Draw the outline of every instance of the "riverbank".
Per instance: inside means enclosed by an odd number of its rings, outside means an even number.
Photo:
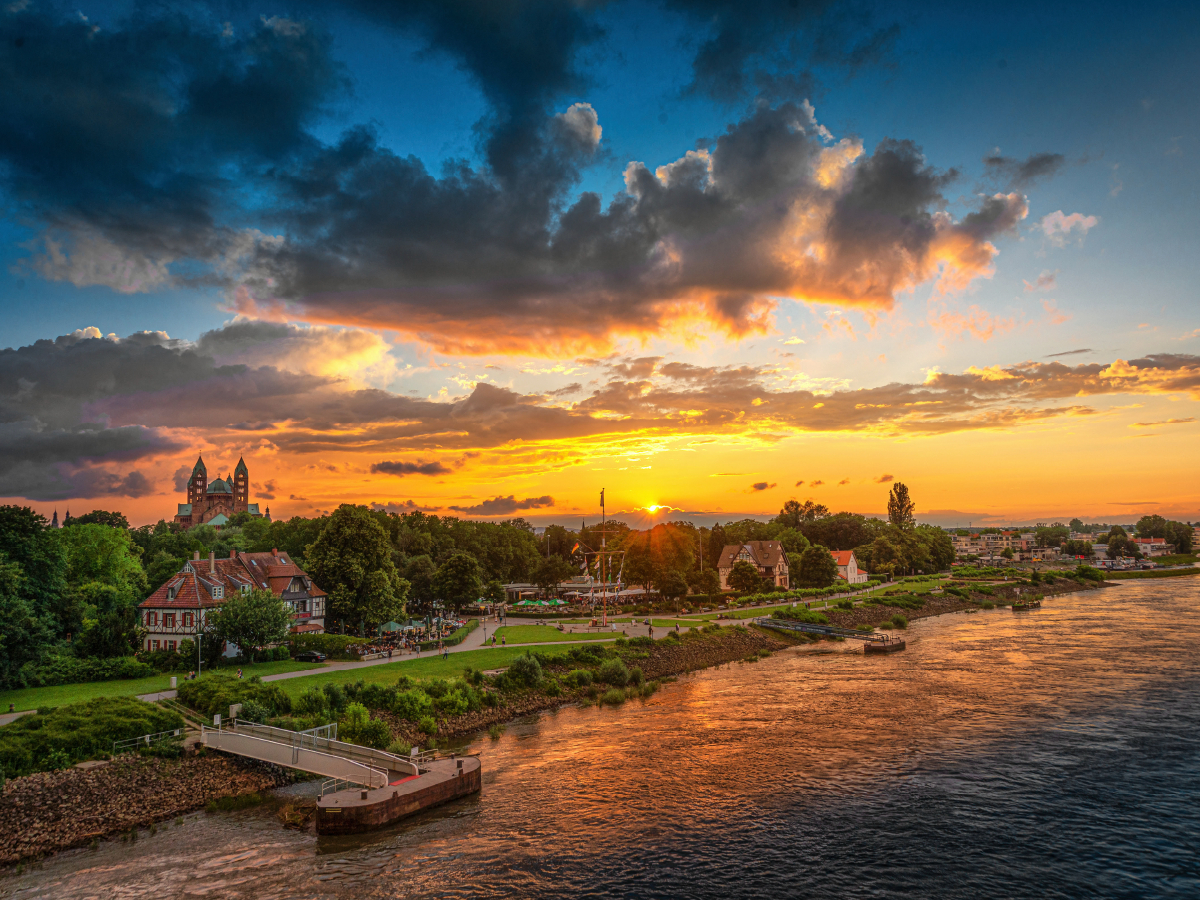
[[[169,759],[128,756],[101,763],[36,774],[8,781],[0,798],[0,864],[9,865],[119,835],[136,838],[136,829],[169,827],[172,820],[205,807],[210,802],[269,790],[293,782],[293,774],[276,767],[212,753]]]

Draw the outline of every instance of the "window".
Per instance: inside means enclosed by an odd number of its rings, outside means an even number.
[[[243,594],[247,594],[251,592],[251,587],[249,584],[241,585],[241,591]]]
[[[182,613],[183,623],[184,627],[192,627],[193,625],[194,618],[193,614],[189,612],[190,613]]]
[[[173,628],[175,627],[175,613],[166,613],[163,617],[163,621],[164,627]]]
[[[213,595],[214,599],[223,599],[224,592],[224,588],[220,585],[216,585],[213,589]]]
[[[176,650],[176,641],[172,640],[168,642],[169,646],[169,648],[168,649],[172,651]]]
[[[149,611],[147,614],[147,626],[157,626],[157,613],[153,611]]]
[[[157,652],[160,648],[160,641],[158,640],[153,640],[153,650]]]

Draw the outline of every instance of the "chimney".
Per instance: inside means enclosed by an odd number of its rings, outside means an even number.
[[[236,550],[230,550],[230,559],[236,559],[237,554]]]
[[[199,561],[200,557],[200,554],[198,550],[194,551],[193,560],[194,561]]]
[[[209,556],[209,568],[210,574],[215,574],[216,570],[215,561],[215,551],[210,551]]]
[[[278,557],[278,550],[277,548],[273,548],[271,552],[273,556]]]

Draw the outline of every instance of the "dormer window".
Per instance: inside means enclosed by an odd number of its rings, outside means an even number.
[[[246,594],[250,593],[251,589],[250,585],[246,584],[241,586],[241,593]]]
[[[173,585],[168,588],[167,593],[167,600],[173,600],[177,597],[178,591],[178,585]]]
[[[223,599],[224,593],[224,589],[222,585],[214,585],[212,595],[216,599]]]

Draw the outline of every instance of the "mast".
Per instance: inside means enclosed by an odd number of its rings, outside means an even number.
[[[601,563],[603,602],[604,600],[602,625],[607,627],[607,580],[605,560],[606,536],[606,527],[604,495],[606,489],[602,489],[600,493],[600,502],[602,514],[602,525],[601,536],[602,540]]]

